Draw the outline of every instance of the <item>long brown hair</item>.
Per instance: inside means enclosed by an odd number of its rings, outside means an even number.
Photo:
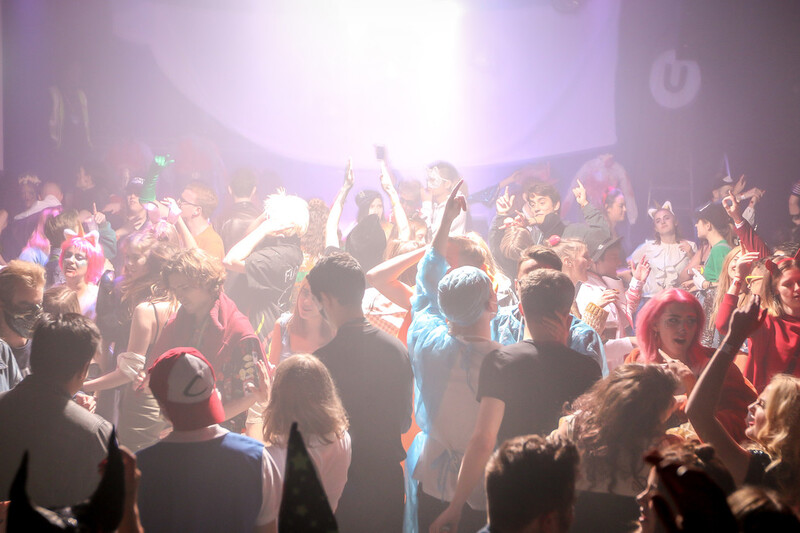
[[[288,321],[287,326],[290,334],[295,334],[306,337],[309,333],[309,321],[302,317],[299,311],[299,295],[307,286],[309,291],[308,280],[304,278],[300,283],[298,287],[297,294],[294,299],[294,304],[292,314]],[[320,322],[317,333],[322,339],[332,339],[335,333],[328,321],[320,317]]]
[[[329,372],[323,363],[311,354],[296,354],[283,361],[277,366],[268,404],[264,412],[264,441],[270,444],[285,444],[293,421],[297,422],[299,430],[308,438],[313,435],[328,443],[333,442],[329,437],[334,434],[337,440],[343,436],[348,427],[347,415]]]
[[[573,405],[575,416],[574,427],[575,441],[581,452],[587,480],[592,488],[607,479],[609,484],[601,489],[613,492],[619,474],[626,473],[635,479],[643,470],[642,455],[663,431],[664,416],[674,401],[673,397],[677,384],[677,378],[657,365],[626,364],[614,369],[609,376],[598,382],[587,392],[576,400]]]
[[[171,302],[173,307],[177,307],[177,302],[174,296],[167,288],[162,277],[161,272],[164,267],[178,252],[178,248],[168,242],[157,242],[153,236],[145,234],[141,237],[135,237],[128,242],[126,248],[136,247],[146,258],[144,268],[145,272],[137,278],[123,280],[120,287],[122,294],[121,301],[129,306],[130,313],[139,304],[146,301],[155,302]]]

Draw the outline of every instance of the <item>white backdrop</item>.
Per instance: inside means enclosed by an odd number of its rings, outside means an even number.
[[[186,2],[147,0],[114,0],[114,28],[118,36],[148,47],[163,72],[186,97],[228,127],[275,154],[316,164],[341,166],[348,155],[374,160],[373,143],[387,144],[396,168],[417,168],[434,159],[447,159],[461,167],[502,164],[612,145],[616,142],[614,92],[620,0],[590,0],[576,13],[560,13],[547,1],[522,1],[472,2],[448,0],[237,0],[229,2]]]

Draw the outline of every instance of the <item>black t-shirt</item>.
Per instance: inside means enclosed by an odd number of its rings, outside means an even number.
[[[482,363],[479,379],[477,399],[491,397],[504,401],[505,411],[498,435],[498,444],[515,436],[531,434],[547,434],[556,428],[565,403],[572,401],[587,390],[592,384],[601,378],[601,371],[595,361],[556,342],[538,342],[526,340],[499,349],[489,354]]]
[[[234,301],[239,309],[249,317],[254,329],[262,340],[271,332],[275,322],[282,312],[290,311],[291,295],[303,257],[298,237],[284,238],[269,237],[245,260],[245,273],[246,285],[239,278],[234,286],[226,286],[226,292]]]
[[[412,405],[412,372],[406,348],[399,340],[374,327],[365,318],[342,325],[332,341],[314,353],[324,363],[330,372],[348,414],[352,444],[352,455],[351,470],[383,466],[389,463],[397,464],[406,457],[400,436],[410,428]]]

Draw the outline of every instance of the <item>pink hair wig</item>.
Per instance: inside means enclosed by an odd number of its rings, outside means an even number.
[[[93,231],[84,236],[74,235],[68,235],[62,244],[61,249],[61,255],[59,259],[59,267],[63,270],[63,260],[64,252],[73,246],[76,251],[86,255],[88,264],[86,274],[84,279],[88,283],[97,283],[103,271],[105,260],[102,248],[99,243],[99,237],[97,232]]]
[[[670,303],[689,304],[693,309],[697,317],[697,329],[694,336],[691,340],[688,353],[691,358],[697,357],[703,352],[703,348],[700,344],[700,339],[705,323],[705,316],[702,306],[695,296],[684,290],[676,288],[670,288],[659,293],[650,300],[638,313],[636,329],[636,335],[640,348],[643,361],[650,363],[660,362],[658,351],[660,347],[660,341],[657,333],[652,329]]]
[[[59,205],[55,207],[44,209],[41,213],[36,228],[31,235],[27,242],[26,247],[36,248],[47,253],[50,248],[50,243],[44,233],[45,222],[50,218],[54,217],[62,213],[62,209]]]

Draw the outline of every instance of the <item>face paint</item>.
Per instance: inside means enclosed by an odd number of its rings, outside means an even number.
[[[81,277],[85,275],[88,268],[88,257],[83,252],[76,251],[72,246],[63,252],[62,261],[63,269],[65,276],[69,277],[77,275],[77,276]]]

